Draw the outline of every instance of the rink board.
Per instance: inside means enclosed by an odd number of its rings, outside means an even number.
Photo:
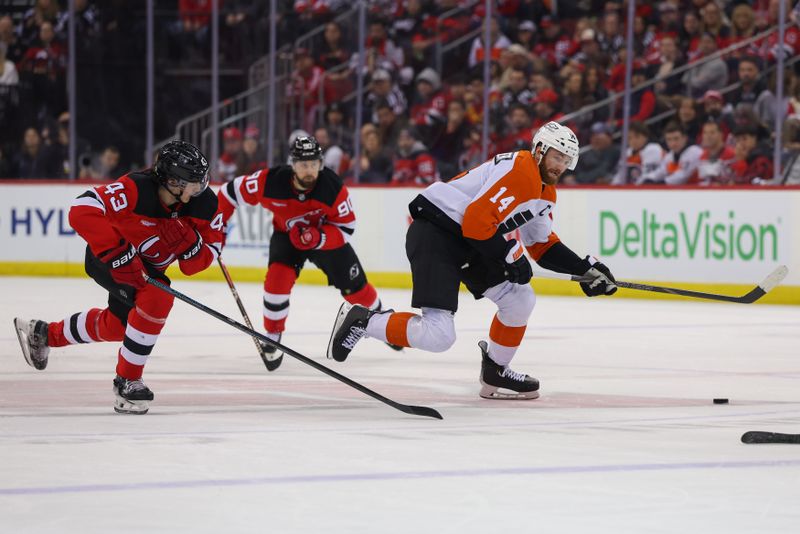
[[[755,190],[751,189],[573,188],[560,190],[555,213],[555,230],[562,240],[579,254],[591,253],[609,265],[620,279],[683,287],[703,291],[736,294],[748,291],[779,264],[790,266],[786,282],[764,298],[764,302],[800,304],[800,234],[800,190],[789,188]],[[0,185],[0,275],[83,276],[84,241],[69,228],[68,213],[71,201],[92,184],[5,182]],[[410,288],[411,278],[403,244],[410,219],[406,205],[421,190],[413,188],[351,188],[351,193],[359,223],[352,241],[372,282],[381,287]],[[232,217],[224,258],[237,281],[262,281],[271,230],[271,214],[264,209],[246,206]],[[533,284],[541,294],[581,294],[574,283],[538,279]],[[305,269],[299,281],[314,284],[327,283],[319,270]],[[207,279],[223,280],[217,269],[213,268],[198,276]],[[623,296],[652,298],[657,294],[624,290]],[[174,268],[170,274],[181,276]]]

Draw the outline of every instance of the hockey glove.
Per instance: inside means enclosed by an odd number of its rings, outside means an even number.
[[[615,279],[608,267],[591,256],[587,256],[578,265],[579,271],[584,271],[579,275],[592,279],[587,282],[581,282],[580,286],[584,293],[590,297],[602,295],[613,295],[618,289],[615,283]]]
[[[180,260],[187,260],[199,253],[202,248],[203,242],[199,233],[190,226],[176,219],[159,220],[159,235],[171,252],[176,253]]]
[[[289,230],[289,235],[290,241],[294,247],[300,250],[310,250],[318,248],[320,246],[322,239],[322,235],[319,229],[315,227],[310,227],[298,224],[296,224]]]
[[[133,245],[125,243],[101,254],[97,257],[108,266],[111,276],[116,283],[120,284],[132,286],[136,289],[141,289],[147,285],[144,275],[144,266]]]
[[[532,277],[532,268],[527,258],[524,253],[523,248],[514,238],[507,242],[506,253],[504,261],[505,275],[507,280],[513,283],[524,285],[529,283]]]

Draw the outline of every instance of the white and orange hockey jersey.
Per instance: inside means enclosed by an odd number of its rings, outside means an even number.
[[[703,151],[702,148],[696,145],[688,145],[680,153],[676,154],[672,151],[668,152],[664,157],[656,170],[650,173],[643,173],[636,182],[636,186],[647,182],[662,183],[669,185],[679,185],[697,183],[697,171]]]
[[[543,184],[537,163],[531,151],[523,150],[516,152],[502,153],[482,164],[453,178],[448,182],[437,182],[426,188],[421,194],[461,228],[462,235],[466,238],[486,242],[498,233],[507,236],[518,229],[522,243],[535,261],[560,239],[552,230],[553,212],[556,201],[556,187]]]

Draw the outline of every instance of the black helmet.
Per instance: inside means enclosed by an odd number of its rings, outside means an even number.
[[[169,142],[160,149],[154,167],[155,173],[162,184],[171,178],[192,183],[200,183],[207,182],[208,178],[209,163],[197,146],[185,141],[175,140]]]
[[[318,160],[323,160],[323,156],[322,149],[317,140],[311,136],[298,136],[295,140],[290,150],[291,162],[299,161]]]

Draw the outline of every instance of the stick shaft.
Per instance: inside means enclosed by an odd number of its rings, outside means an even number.
[[[246,326],[252,330],[254,330],[253,326],[232,279],[227,268],[219,255],[217,260],[228,286],[241,313]],[[256,337],[252,337],[253,341],[262,360],[266,359],[263,347]]]
[[[145,274],[146,281],[197,309],[204,312],[252,337],[256,338],[274,346],[285,353],[347,385],[379,401],[405,413],[442,419],[441,413],[429,407],[405,405],[392,400],[362,385],[347,377],[328,368],[282,344],[273,340],[221,313],[191,298],[177,290]]]

